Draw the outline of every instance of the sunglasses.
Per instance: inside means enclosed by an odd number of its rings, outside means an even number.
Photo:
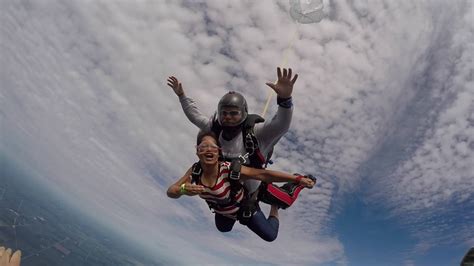
[[[233,110],[235,111],[227,111],[223,110],[220,112],[221,116],[228,116],[226,115],[233,116],[237,116],[241,114],[241,111]]]
[[[214,144],[199,144],[201,145],[197,145],[196,148],[198,152],[204,152],[210,150],[208,151],[214,152],[220,150],[220,147]]]

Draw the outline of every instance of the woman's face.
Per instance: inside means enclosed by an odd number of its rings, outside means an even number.
[[[215,139],[211,136],[205,136],[197,147],[197,155],[199,158],[201,163],[208,165],[216,164],[218,161],[219,155],[219,151],[220,149]]]

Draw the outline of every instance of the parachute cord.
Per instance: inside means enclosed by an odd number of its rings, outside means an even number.
[[[282,68],[286,68],[287,63],[289,55],[289,53],[298,35],[299,23],[295,23],[296,25],[295,30],[291,39],[283,54],[283,56],[281,64]],[[269,88],[269,91],[265,105],[261,115],[263,117],[265,117],[266,112],[268,108],[270,102],[274,93],[273,89]],[[277,81],[273,82],[276,83]]]

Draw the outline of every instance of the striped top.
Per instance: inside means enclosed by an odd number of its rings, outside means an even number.
[[[216,181],[214,185],[210,187],[202,184],[200,176],[198,183],[199,184],[204,186],[204,192],[198,195],[203,199],[209,204],[216,204],[215,208],[213,208],[215,212],[223,215],[230,218],[235,219],[237,218],[237,213],[240,207],[238,206],[244,197],[244,190],[242,186],[236,194],[236,199],[234,203],[231,197],[231,184],[229,180],[230,166],[230,162],[220,162],[220,165]]]

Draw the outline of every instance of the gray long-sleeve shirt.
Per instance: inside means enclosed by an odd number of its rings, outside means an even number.
[[[277,111],[271,120],[267,120],[263,123],[256,124],[254,128],[255,135],[258,141],[260,149],[264,157],[266,157],[273,147],[288,130],[290,125],[293,111],[293,107],[289,108],[284,108],[279,106]],[[195,125],[202,130],[210,130],[214,116],[207,116],[203,115],[197,106],[196,102],[192,99],[183,95],[179,99],[184,112],[188,119]],[[242,134],[238,134],[236,137],[229,141],[223,139],[222,134],[219,136],[219,141],[221,145],[223,155],[227,158],[236,158],[246,153],[242,138],[243,138]],[[250,191],[254,191],[258,187],[259,182],[255,180],[251,180],[251,182],[245,182]]]

